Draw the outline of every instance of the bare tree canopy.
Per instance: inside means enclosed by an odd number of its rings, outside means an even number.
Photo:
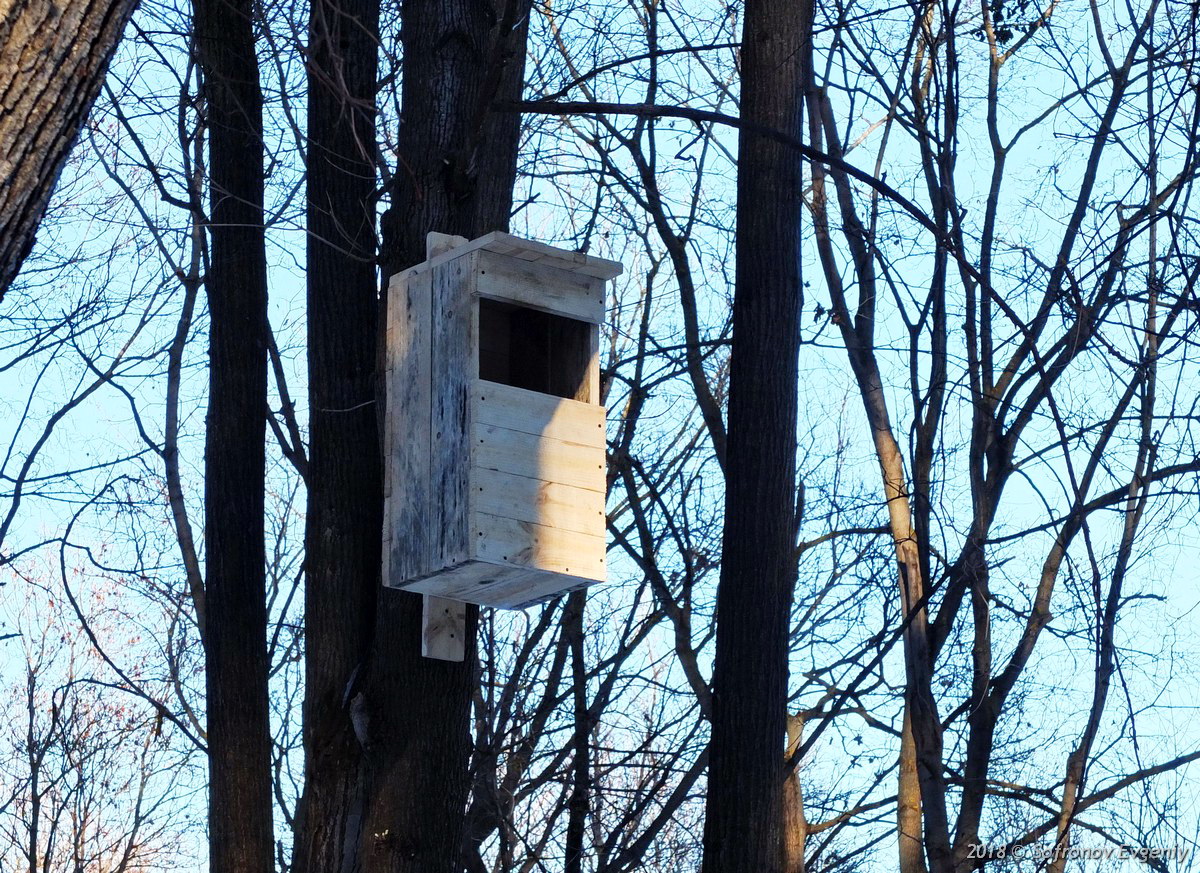
[[[1200,843],[1200,673],[1200,406],[1197,191],[1200,180],[1200,29],[1189,3],[948,2],[648,0],[644,2],[165,0],[136,10],[20,275],[0,308],[0,863],[32,873],[249,868],[276,873],[874,873],[1082,873],[1121,859],[1155,870],[1195,870]],[[379,290],[446,240],[500,229],[625,266],[606,291],[596,386],[608,413],[586,504],[569,508],[605,525],[607,581],[522,610],[470,609],[464,662],[422,659],[420,596],[380,586],[384,460],[398,445],[379,379],[398,317]],[[451,440],[474,444],[454,415],[470,402],[443,404]],[[568,502],[552,487],[521,503]],[[465,354],[454,376],[485,379]]]

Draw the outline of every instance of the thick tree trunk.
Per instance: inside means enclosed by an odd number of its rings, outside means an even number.
[[[210,772],[209,853],[212,873],[272,873],[274,868],[265,589],[264,507],[267,316],[267,286],[263,215],[262,108],[250,0],[197,0],[194,7],[196,39],[204,74],[210,154],[210,262],[206,282],[210,313],[210,393],[206,437],[206,678]]]
[[[474,684],[471,651],[462,665],[420,658],[421,597],[381,589],[379,575],[382,491],[375,375],[378,325],[371,238],[377,9],[360,0],[325,0],[313,6],[310,35],[309,174],[309,316],[311,424],[308,493],[306,640],[306,790],[297,827],[295,868],[299,871],[457,871],[468,789],[469,707]],[[508,226],[520,118],[488,111],[491,101],[521,96],[528,0],[512,5],[408,0],[403,7],[403,107],[399,141],[401,156],[383,226],[382,272],[384,284],[398,269],[424,260],[425,233],[437,231],[471,237]]]
[[[425,259],[425,233],[436,231],[472,238],[492,230],[508,228],[521,119],[517,113],[491,111],[492,103],[518,101],[522,91],[530,0],[406,0],[403,6],[403,108],[398,145],[401,157],[392,184],[392,206],[383,217],[381,262],[384,278]]]
[[[381,263],[384,281],[400,269],[424,260],[425,236],[430,230],[472,238],[508,226],[520,129],[519,115],[490,111],[493,101],[520,99],[530,0],[406,0],[402,9],[403,86],[398,165],[391,194],[393,204],[383,219]],[[363,865],[367,873],[451,873],[460,869],[469,781],[470,703],[476,680],[473,670],[477,609],[468,612],[468,651],[462,664],[430,660],[420,656],[421,597],[384,589],[379,603],[375,645],[366,698],[372,734],[371,759],[373,774],[365,838],[371,842]]]
[[[799,155],[785,145],[744,130],[739,135],[737,258],[729,394],[724,543],[718,596],[713,709],[703,863],[703,873],[776,873],[784,869],[784,788],[789,619],[795,575],[795,470],[799,317],[801,305],[800,248],[802,177]],[[786,0],[747,0],[743,30],[741,115],[748,122],[801,137],[803,5]]]
[[[0,300],[8,289],[33,245],[35,234],[63,166],[98,93],[114,49],[136,4],[136,0],[64,0],[55,4],[38,0],[0,0]]]
[[[310,422],[306,543],[306,694],[304,712],[306,786],[297,822],[294,865],[298,873],[346,873],[360,869],[361,825],[366,797],[366,761],[350,715],[360,710],[379,587],[382,480],[375,399],[377,304],[374,225],[378,0],[312,0],[309,31],[307,265]]]

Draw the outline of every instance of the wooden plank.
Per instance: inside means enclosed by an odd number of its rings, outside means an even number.
[[[471,395],[475,374],[477,311],[474,295],[475,254],[445,262],[432,271],[432,372],[434,376],[429,468],[432,492],[436,495],[427,522],[433,542],[432,559],[434,567],[454,566],[470,559],[471,517]]]
[[[476,467],[562,484],[604,493],[605,489],[605,457],[603,452],[595,447],[551,438],[486,424],[478,424],[475,429],[474,462]]]
[[[384,584],[394,586],[433,570],[428,524],[432,502],[429,477],[431,401],[431,350],[429,340],[431,290],[429,273],[408,271],[396,275],[389,283],[388,320],[386,336],[386,411],[384,423],[385,495],[382,568]]]
[[[514,302],[530,308],[566,316],[594,324],[602,323],[604,316],[604,280],[560,269],[537,262],[522,261],[512,256],[483,251],[477,254],[479,267],[478,292],[482,297]]]
[[[594,258],[587,263],[570,268],[575,272],[606,280],[610,280],[623,273],[622,263],[606,259]]]
[[[405,583],[406,590],[439,597],[443,596],[488,607],[512,609],[528,607],[568,592],[585,587],[595,581],[573,576],[514,566],[489,564],[475,561],[425,579]]]
[[[604,407],[483,380],[475,380],[472,388],[475,405],[475,420],[477,424],[490,425],[576,443],[603,450],[606,444]]]
[[[426,240],[426,261],[430,261],[439,256],[468,243],[467,237],[435,232],[428,232]]]
[[[586,588],[595,583],[595,580],[576,579],[559,575],[554,576],[552,585],[546,582],[548,574],[537,580],[543,584],[527,586],[522,590],[514,589],[510,592],[505,591],[506,599],[504,608],[514,610],[522,610],[533,607],[569,593]],[[563,583],[568,581],[572,583],[566,587],[561,587]],[[522,601],[522,597],[529,598]]]
[[[496,592],[507,585],[529,586],[533,582],[525,578],[543,575],[542,571],[509,565],[472,561],[419,580],[408,581],[403,588],[413,592],[487,606],[497,605]]]
[[[605,496],[599,492],[477,467],[474,474],[475,500],[475,511],[601,537],[605,536]]]
[[[605,279],[615,278],[623,272],[623,266],[618,262],[548,245],[540,242],[518,238],[502,232],[495,232],[483,238],[483,249],[500,253],[509,253],[524,260],[535,260],[557,268]]]
[[[600,354],[599,350],[600,338],[600,331],[599,326],[593,326],[589,336],[588,360],[586,365],[585,390],[580,392],[576,399],[599,406],[603,409],[605,401],[600,392]]]
[[[475,518],[475,558],[487,562],[504,563],[544,570],[600,581],[605,578],[605,538],[478,512]]]
[[[500,254],[508,254],[519,250],[517,246],[509,242],[502,241],[497,239],[497,240],[490,242],[483,240],[480,241],[480,248]],[[489,234],[489,236],[494,236],[494,234]]]
[[[548,601],[573,591],[579,590],[595,584],[595,580],[590,580],[558,574],[540,573],[525,576],[519,584],[508,584],[496,593],[497,607],[508,609],[526,609]]]
[[[425,594],[423,598],[421,653],[423,657],[454,662],[462,662],[465,658],[465,640],[467,624],[465,602],[458,601]]]

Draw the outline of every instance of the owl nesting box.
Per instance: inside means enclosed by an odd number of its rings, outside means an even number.
[[[622,272],[619,264],[496,232],[472,241],[431,233],[425,262],[392,277],[388,300],[384,584],[419,593],[495,607],[520,608],[605,578],[605,411],[600,399],[598,350],[606,281]]]

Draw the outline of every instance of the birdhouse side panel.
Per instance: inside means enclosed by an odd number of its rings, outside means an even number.
[[[433,503],[429,470],[431,407],[431,348],[429,328],[431,313],[431,277],[428,271],[411,271],[395,275],[389,284],[386,334],[384,443],[386,455],[384,490],[383,580],[386,585],[397,586],[410,579],[421,577],[435,569],[428,521]]]
[[[470,559],[473,509],[470,482],[472,450],[471,439],[471,399],[476,369],[477,309],[475,299],[477,253],[472,253],[433,268],[432,372],[433,387],[429,468],[434,496],[431,513],[427,520],[433,542],[432,553],[433,563],[439,568],[454,567]]]
[[[473,478],[475,507],[474,557],[485,561],[529,567],[594,581],[604,579],[604,478],[605,460],[604,411],[603,407],[479,380],[475,385]],[[576,581],[564,579],[563,586],[577,585]]]

